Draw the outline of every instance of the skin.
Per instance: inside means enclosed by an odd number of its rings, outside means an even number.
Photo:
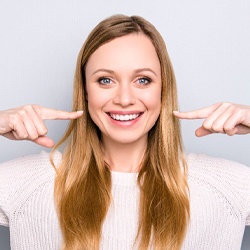
[[[105,159],[110,165],[112,170],[127,172],[137,172],[147,145],[147,138],[148,132],[155,122],[160,112],[160,96],[161,92],[160,65],[153,46],[149,39],[143,35],[128,35],[114,40],[100,47],[90,58],[86,68],[88,106],[91,117],[100,129],[102,133],[102,139],[105,155]],[[54,143],[52,139],[46,136],[47,130],[43,120],[63,120],[76,119],[82,115],[82,111],[74,112],[70,112],[45,108],[37,105],[27,105],[17,108],[0,111],[0,135],[13,140],[29,140],[42,146],[47,147],[53,147]],[[181,119],[204,119],[203,123],[196,131],[196,136],[204,136],[214,133],[223,133],[231,136],[235,134],[246,134],[250,133],[250,107],[242,105],[229,103],[217,103],[208,107],[188,112],[173,111],[173,115]],[[125,114],[132,111],[136,113],[140,112],[140,117],[136,123],[130,122],[117,122],[112,120],[108,114],[113,113]],[[148,85],[145,77],[150,78],[152,81]],[[146,70],[137,70],[146,68]]]
[[[112,170],[130,172],[138,171],[138,167],[147,145],[147,141],[148,133],[155,123],[159,115],[161,107],[161,76],[160,63],[157,54],[153,45],[148,37],[142,34],[132,34],[117,38],[103,45],[92,54],[86,66],[86,84],[88,103],[88,109],[91,117],[102,133],[102,142],[107,161]],[[126,115],[135,116],[129,120],[118,121],[113,117]]]
[[[46,108],[36,105],[27,105],[22,107],[1,111],[0,112],[0,135],[13,140],[29,140],[42,146],[47,147],[53,147],[54,143],[52,139],[46,137],[47,129],[44,123],[44,120],[63,120],[76,119],[82,115],[83,111],[71,112]],[[201,126],[196,131],[196,135],[199,137],[208,135],[214,133],[221,133],[230,135],[239,134],[246,134],[250,133],[250,106],[228,103],[218,103],[208,107],[188,112],[173,111],[173,114],[177,117],[181,119],[195,120],[196,119],[205,119]],[[230,110],[225,114],[224,109]]]
[[[50,138],[46,136],[47,132],[48,132],[43,120],[61,120],[76,119],[82,115],[82,111],[76,112],[70,112],[64,111],[45,108],[37,105],[27,105],[22,107],[6,110],[4,111],[0,111],[0,134],[9,139],[16,140],[29,140],[42,146],[50,148],[54,146],[54,141]]]
[[[237,134],[246,134],[250,133],[250,107],[242,105],[229,103],[216,103],[214,105],[200,109],[188,112],[183,112],[173,111],[173,114],[177,117],[181,119],[204,119],[204,121],[200,127],[195,131],[196,136],[200,137],[208,135],[214,133],[219,133],[226,134],[231,136]]]

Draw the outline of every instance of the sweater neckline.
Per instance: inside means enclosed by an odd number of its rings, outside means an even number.
[[[112,183],[115,185],[129,186],[133,186],[137,185],[137,181],[138,173],[129,173],[123,172],[111,171]]]

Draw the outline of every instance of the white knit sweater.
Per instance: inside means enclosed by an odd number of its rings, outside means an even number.
[[[206,156],[188,155],[189,179],[191,210],[191,220],[183,247],[186,250],[219,250],[240,249],[245,226],[250,223],[250,168],[230,161],[212,158]],[[54,168],[50,165],[48,153],[42,152],[41,154],[10,161],[0,165],[0,225],[10,226],[11,244],[11,250],[55,250],[60,249],[62,239],[53,200]],[[108,250],[131,250],[137,231],[138,207],[139,193],[136,182],[137,174],[112,172],[112,188],[113,202],[110,208],[104,224],[101,245],[101,249]],[[59,151],[56,155],[56,161],[59,162],[61,158]]]

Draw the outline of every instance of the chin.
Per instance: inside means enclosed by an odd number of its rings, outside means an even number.
[[[125,135],[123,136],[119,136],[119,138],[111,138],[115,143],[120,144],[130,144],[137,143],[141,141],[141,143],[144,143],[145,137],[146,136],[138,137],[130,137]]]

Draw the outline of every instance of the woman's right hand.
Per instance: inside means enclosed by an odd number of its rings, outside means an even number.
[[[70,112],[45,108],[37,105],[28,105],[20,107],[3,111],[0,111],[0,135],[13,140],[29,140],[34,142],[42,146],[47,147],[54,147],[54,141],[50,138],[46,136],[47,132],[47,128],[44,123],[44,120],[61,120],[76,119],[82,115],[83,111]]]

